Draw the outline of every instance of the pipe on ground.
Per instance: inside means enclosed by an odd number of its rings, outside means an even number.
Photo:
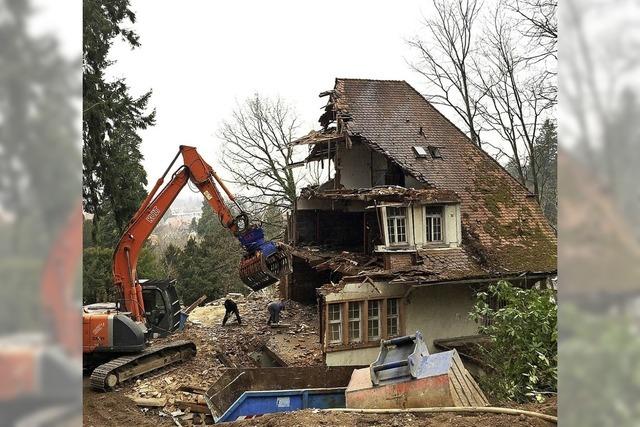
[[[326,409],[323,411],[340,412],[369,413],[385,414],[404,413],[442,413],[446,412],[461,413],[478,413],[480,412],[513,415],[523,415],[542,419],[557,424],[558,418],[554,416],[531,411],[510,408],[494,407],[434,407],[430,408],[418,408],[396,409],[368,409],[346,408],[334,408]]]

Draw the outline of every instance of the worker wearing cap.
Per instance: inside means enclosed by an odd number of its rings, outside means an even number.
[[[275,323],[279,323],[280,312],[285,309],[285,304],[281,301],[273,301],[268,304],[267,308],[269,313],[269,319],[267,323],[269,325]]]
[[[224,303],[225,311],[225,315],[222,324],[224,326],[229,318],[232,314],[235,314],[238,324],[241,325],[241,317],[240,317],[237,305],[234,301],[230,299],[226,299]]]

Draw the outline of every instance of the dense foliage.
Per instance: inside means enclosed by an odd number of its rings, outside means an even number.
[[[489,286],[487,292],[479,292],[471,317],[481,324],[480,331],[490,337],[491,343],[481,349],[485,361],[494,369],[482,381],[484,388],[497,399],[523,401],[533,398],[542,400],[545,394],[557,391],[557,305],[554,291],[547,289],[523,289],[502,281]],[[490,305],[490,301],[501,301],[500,308]]]
[[[95,215],[96,220],[110,211],[117,227],[121,231],[139,206],[146,194],[145,187],[147,183],[146,173],[141,164],[142,156],[140,149],[141,139],[137,132],[155,123],[155,111],[148,112],[148,107],[151,91],[138,96],[132,95],[124,79],[107,80],[105,72],[113,62],[109,57],[109,51],[115,40],[122,39],[132,48],[140,46],[138,36],[126,24],[135,22],[135,15],[129,6],[129,0],[115,0],[107,2],[96,0],[84,0],[83,5],[83,201],[85,211]]]

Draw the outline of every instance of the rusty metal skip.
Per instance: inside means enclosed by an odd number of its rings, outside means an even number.
[[[429,353],[421,333],[417,330],[415,334],[381,341],[380,352],[377,359],[367,368],[355,370],[346,391],[346,408],[373,408],[402,409],[406,408],[464,406],[487,406],[488,402],[480,388],[465,368],[456,350],[433,354]]]

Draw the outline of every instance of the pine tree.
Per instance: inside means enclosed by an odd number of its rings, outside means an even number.
[[[112,211],[117,229],[122,230],[139,206],[146,193],[147,176],[141,164],[143,157],[140,151],[141,139],[137,132],[155,124],[155,110],[148,112],[151,90],[138,97],[132,95],[124,79],[108,81],[105,76],[105,71],[114,62],[108,59],[109,49],[116,39],[123,39],[132,49],[140,46],[138,34],[126,27],[128,23],[135,24],[135,13],[130,9],[129,0],[83,0],[84,23],[83,66],[83,187],[84,210],[94,214],[95,222],[108,211]]]

